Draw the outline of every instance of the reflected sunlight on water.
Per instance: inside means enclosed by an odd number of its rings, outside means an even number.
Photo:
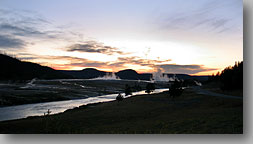
[[[0,108],[0,121],[17,119],[29,117],[27,116],[38,116],[43,115],[49,108],[52,113],[50,114],[54,114],[63,112],[68,109],[70,109],[84,105],[95,103],[112,101],[115,100],[115,99],[118,94],[112,94],[108,95],[104,95],[95,97],[91,97],[83,99],[70,100],[53,102],[49,102],[32,104],[27,104],[23,105],[13,106],[4,107]],[[146,94],[145,90],[137,92],[133,92],[133,95],[130,96],[126,96],[126,98],[136,95]],[[165,89],[157,89],[152,93],[158,93],[169,90],[168,88],[163,88]]]

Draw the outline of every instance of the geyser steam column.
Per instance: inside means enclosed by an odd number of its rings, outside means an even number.
[[[106,73],[106,75],[102,77],[99,77],[93,79],[95,80],[122,80],[117,76],[116,76],[114,72],[110,73]]]
[[[164,82],[175,81],[176,78],[174,74],[174,77],[169,77],[165,74],[163,74],[161,69],[157,69],[157,71],[153,73],[152,72],[152,76],[151,81],[156,82]]]

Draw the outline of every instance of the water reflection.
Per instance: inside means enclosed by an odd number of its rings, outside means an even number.
[[[71,109],[79,106],[84,105],[101,102],[106,102],[115,100],[115,99],[118,94],[109,94],[111,95],[106,95],[94,97],[90,97],[85,99],[67,100],[65,101],[49,102],[43,103],[29,104],[14,106],[12,106],[0,108],[0,121],[17,119],[24,118],[30,116],[38,116],[43,115],[49,108],[51,112],[52,111],[51,115],[52,114],[63,112],[68,109]],[[157,89],[152,93],[158,93],[169,90],[166,88],[164,89]],[[136,95],[145,94],[146,94],[144,90],[138,92],[134,92],[132,96]],[[126,97],[126,98],[131,97],[131,95]]]

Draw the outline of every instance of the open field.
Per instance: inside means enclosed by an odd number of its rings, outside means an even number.
[[[155,133],[184,134],[189,133],[193,134],[198,133],[205,134],[209,133],[224,134],[243,134],[243,103],[242,99],[233,99],[207,96],[205,95],[197,94],[191,89],[189,88],[184,91],[182,95],[173,100],[168,97],[168,93],[164,92],[159,94],[141,95],[128,98],[120,102],[115,101],[111,102],[88,105],[73,109],[60,114],[38,117],[34,117],[18,120],[0,122],[0,133],[92,133],[106,133],[113,134],[142,133],[146,134]]]
[[[0,106],[7,106],[25,104],[36,103],[56,101],[65,100],[75,99],[79,99],[97,96],[108,94],[113,94],[121,92],[124,92],[125,86],[127,84],[132,87],[136,86],[136,85],[140,86],[140,90],[144,90],[148,81],[142,81],[120,80],[86,80],[78,79],[80,80],[74,79],[63,79],[61,80],[33,80],[29,82],[25,83],[10,83],[4,82],[0,83]],[[156,84],[156,88],[162,88],[168,86],[166,82],[166,84]],[[136,89],[132,88],[133,92]]]
[[[212,83],[208,83],[202,86],[202,88],[207,90],[210,91],[217,93],[223,94],[226,95],[236,96],[243,97],[243,89],[229,90],[221,90],[220,85],[222,84],[218,82],[210,82]]]

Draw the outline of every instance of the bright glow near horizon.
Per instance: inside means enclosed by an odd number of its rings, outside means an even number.
[[[235,61],[243,61],[243,5],[242,0],[226,0],[222,1],[216,0],[165,0],[129,0],[125,1],[111,0],[106,1],[94,0],[78,0],[74,1],[62,0],[61,2],[54,0],[35,1],[31,0],[2,0],[0,3],[0,29],[2,33],[0,35],[0,50],[8,53],[15,54],[19,57],[29,61],[37,62],[43,65],[51,66],[56,69],[63,69],[78,70],[90,67],[96,68],[101,70],[114,71],[125,69],[133,69],[143,73],[150,72],[160,69],[164,72],[171,73],[183,73],[197,75],[206,75],[215,73],[230,65],[233,65]]]

